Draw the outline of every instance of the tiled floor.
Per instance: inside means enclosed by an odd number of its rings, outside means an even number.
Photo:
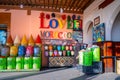
[[[120,80],[120,75],[119,75],[115,73],[111,73],[97,74],[87,75],[81,72],[80,72],[75,68],[59,68],[55,69],[52,69],[44,70],[36,72],[0,72],[0,80]]]

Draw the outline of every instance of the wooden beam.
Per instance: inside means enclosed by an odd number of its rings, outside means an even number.
[[[69,7],[72,0],[69,0],[68,4],[66,8],[67,11]]]
[[[81,9],[85,10],[91,3],[95,1],[96,0],[91,0],[87,3],[86,4],[88,5],[83,6],[83,8]]]
[[[68,0],[65,0],[64,7],[66,6]]]
[[[46,3],[45,2],[47,1],[44,0],[44,9],[46,6],[45,5]]]
[[[69,10],[73,7],[75,2],[77,1],[73,0],[72,0],[71,4],[69,8]]]
[[[55,9],[57,9],[58,4],[58,0],[57,1]]]
[[[53,9],[49,8],[43,8],[37,7],[37,8],[26,6],[23,7],[25,8],[19,8],[19,6],[1,6],[0,4],[0,9],[7,9],[8,8],[16,10],[28,10],[29,9],[39,11],[44,11],[53,12]],[[70,13],[83,14],[79,11],[76,11],[64,10],[64,13]],[[59,10],[57,9],[55,9],[54,12],[59,12]]]
[[[86,6],[89,1],[90,0],[84,0],[80,6],[79,9],[83,10],[83,6],[84,8],[85,4]]]
[[[99,5],[99,9],[102,8],[104,8],[108,5],[114,1],[115,0],[105,0],[104,2]]]
[[[49,0],[48,1],[48,9],[49,7]]]
[[[80,1],[81,0],[77,0],[72,7],[72,10],[74,10]]]
[[[62,8],[62,4],[63,0],[61,0],[59,9]]]
[[[54,0],[52,0],[52,9],[54,5]]]
[[[81,8],[81,5],[84,1],[85,0],[80,0],[80,2],[78,4],[76,11],[80,10],[78,9]]]

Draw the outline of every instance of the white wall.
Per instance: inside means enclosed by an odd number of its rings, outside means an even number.
[[[120,41],[120,36],[119,38],[120,34],[120,11],[116,18],[113,24],[112,30],[111,33],[112,33],[111,36],[112,41]]]
[[[89,41],[88,37],[86,36],[88,36],[86,32],[88,27],[88,24],[89,22],[95,20],[93,19],[99,16],[100,16],[100,23],[105,23],[105,25],[106,29],[105,34],[106,32],[105,37],[107,41],[110,40],[111,40],[111,32],[112,26],[116,17],[120,10],[120,0],[116,0],[111,3],[111,4],[106,7],[102,9],[98,9],[98,6],[105,0],[95,0],[84,12],[83,18],[84,16],[83,20],[84,18],[83,24],[83,28],[84,26],[83,31],[84,31],[83,34],[84,32],[83,39],[84,37],[83,41],[84,43],[88,43]]]

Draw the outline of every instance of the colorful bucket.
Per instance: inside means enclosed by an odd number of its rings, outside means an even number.
[[[100,61],[100,48],[98,47],[96,47],[92,49],[93,51],[93,61]]]
[[[26,50],[25,46],[19,46],[18,49],[18,56],[24,56],[26,52]]]
[[[24,57],[24,69],[32,69],[33,67],[33,58],[31,57]]]
[[[33,56],[34,51],[33,46],[27,46],[26,51],[25,57],[26,56],[28,57]]]
[[[117,62],[116,70],[117,68],[117,74],[120,74],[120,60],[117,60],[116,64]]]
[[[15,46],[11,46],[10,49],[10,56],[15,56],[13,57],[17,56],[18,50],[19,49]]]
[[[39,46],[35,46],[34,49],[34,56],[39,57],[40,57],[41,53],[40,51],[40,47]]]
[[[7,69],[15,69],[16,67],[16,57],[7,57]]]
[[[79,64],[82,65],[83,65],[83,59],[84,51],[79,51]]]
[[[92,51],[87,50],[87,51],[84,52],[83,59],[83,65],[86,66],[92,66]]]
[[[40,69],[41,67],[41,62],[40,57],[33,57],[33,69]]]
[[[16,69],[19,70],[24,68],[24,58],[22,57],[16,57]]]
[[[0,70],[5,70],[7,66],[6,63],[7,65],[7,59],[6,58],[2,58],[1,56],[0,61]]]
[[[8,46],[5,46],[1,47],[1,56],[5,56],[6,57],[10,55],[10,48]]]

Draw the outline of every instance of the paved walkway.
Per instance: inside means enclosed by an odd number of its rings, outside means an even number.
[[[86,75],[83,73],[78,71],[77,69],[73,68],[58,68],[56,69],[52,69],[44,70],[36,72],[0,72],[0,80],[120,80],[120,75],[119,75],[115,73],[110,73],[98,74],[90,75]]]

